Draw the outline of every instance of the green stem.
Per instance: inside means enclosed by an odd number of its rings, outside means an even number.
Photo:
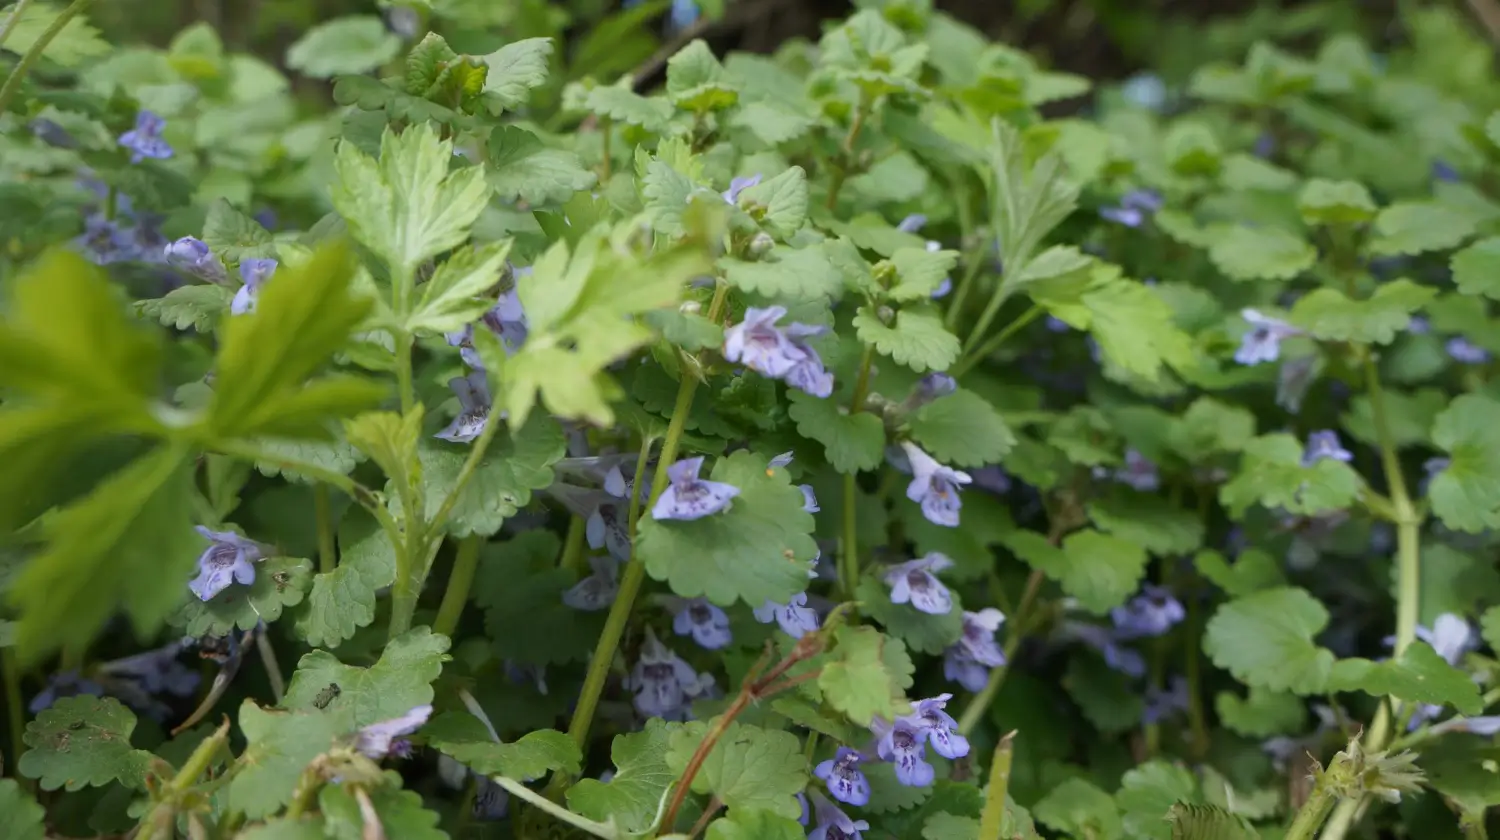
[[[582,573],[584,566],[584,549],[586,537],[586,522],[583,517],[574,516],[570,519],[559,561],[559,568],[572,573]]]
[[[457,626],[468,598],[477,568],[483,538],[476,534],[463,539],[459,544],[446,590],[433,626],[433,631],[451,638]]]
[[[1321,783],[1315,786],[1313,793],[1298,812],[1291,826],[1282,840],[1311,840],[1328,815],[1335,802],[1335,795]],[[1339,806],[1356,805],[1356,800],[1344,800]]]
[[[19,0],[15,5],[11,7],[4,26],[0,28],[0,47],[4,44],[23,16],[33,0]]]
[[[952,330],[955,326],[962,308],[984,265],[984,257],[988,249],[989,241],[985,240],[977,245],[974,252],[969,255],[964,274],[955,290],[944,317],[945,326]]]
[[[608,117],[603,117],[600,122],[600,127],[602,134],[602,171],[600,185],[607,186],[612,176],[612,155],[611,144],[613,124],[612,119]]]
[[[335,538],[335,529],[332,516],[329,491],[327,484],[319,483],[314,486],[314,499],[319,557],[319,572],[327,574],[335,570],[337,560],[337,552]]]
[[[958,731],[966,737],[975,728],[999,690],[1009,669],[1009,663],[1015,655],[1024,636],[1024,630],[1044,578],[1041,571],[1033,570],[1028,579],[1003,649],[1007,664],[993,669],[985,686],[971,701],[962,714],[958,722]]]
[[[273,647],[268,635],[268,628],[264,628],[256,634],[257,648],[267,675],[275,702],[279,706],[282,702],[285,692],[285,683],[280,666]]]
[[[22,82],[32,68],[40,59],[45,50],[73,18],[85,11],[92,4],[94,0],[75,0],[62,11],[42,33],[31,47],[22,57],[0,89],[0,114],[5,112],[20,89]]]
[[[614,840],[624,835],[611,824],[598,823],[578,815],[537,793],[523,784],[503,776],[490,776],[490,780],[512,794],[561,821],[579,828],[588,833],[606,840]]]
[[[170,782],[163,796],[141,822],[141,828],[136,840],[151,840],[156,837],[158,828],[164,828],[168,837],[174,836],[171,827],[179,799],[196,785],[214,759],[227,746],[229,725],[227,719],[213,734],[198,745],[183,766]]]
[[[1013,753],[1012,749],[1015,732],[1011,732],[1001,738],[995,750],[992,761],[978,837],[979,840],[1003,840],[1001,833],[1008,792],[1008,784],[1011,772]]]
[[[868,108],[863,96],[856,109],[849,129],[842,143],[839,164],[834,172],[825,206],[830,211],[835,210],[842,187],[852,167],[853,148],[863,128],[867,115]]]
[[[394,331],[396,374],[402,414],[410,413],[415,404],[415,390],[413,380],[413,364],[412,359],[413,337],[405,331]]]
[[[965,353],[958,363],[950,370],[950,374],[957,377],[977,363],[984,360],[1007,340],[1042,315],[1044,311],[1040,306],[1034,305],[1009,324],[1001,332],[971,351]]]
[[[26,789],[30,790],[30,781],[24,779],[12,769],[19,761],[26,748],[23,738],[25,723],[25,713],[20,686],[20,673],[13,647],[0,648],[0,670],[3,674],[8,721],[11,738],[11,750],[10,759],[12,767],[11,776],[18,779]],[[0,765],[0,776],[6,768]]]
[[[838,560],[838,572],[840,584],[844,598],[852,600],[855,596],[859,571],[857,529],[857,512],[858,492],[855,473],[851,472],[843,476],[842,540]],[[861,413],[864,409],[868,393],[874,355],[874,346],[866,345],[863,351],[849,410],[850,415]]]

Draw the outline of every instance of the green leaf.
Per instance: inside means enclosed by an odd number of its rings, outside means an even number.
[[[482,58],[489,68],[483,89],[506,110],[517,110],[529,102],[531,90],[546,83],[553,46],[550,38],[538,37],[513,42]]]
[[[270,477],[283,477],[289,481],[304,484],[312,484],[316,482],[309,475],[285,464],[297,464],[347,475],[363,460],[362,454],[345,440],[337,439],[329,441],[271,439],[260,439],[255,442],[258,451],[268,457],[273,457],[278,460],[258,460],[254,466],[261,474]]]
[[[799,739],[792,732],[769,730],[745,724],[731,723],[723,732],[706,756],[692,782],[694,793],[715,795],[730,808],[760,809],[776,815],[795,819],[802,812],[794,796],[807,785],[806,762]],[[671,733],[665,758],[669,767],[680,776],[710,728],[709,722],[691,721]]]
[[[925,840],[979,840],[980,821],[972,817],[957,816],[946,813],[935,813],[923,825],[921,837]]]
[[[428,744],[477,772],[486,775],[498,775],[528,781],[540,778],[552,771],[561,769],[570,774],[579,773],[582,757],[576,742],[566,734],[552,730],[533,731],[512,743],[498,743],[492,736],[484,723],[468,712],[444,712],[426,724],[422,730]]]
[[[834,400],[816,397],[796,389],[789,389],[787,393],[789,401],[788,414],[796,424],[798,433],[823,445],[827,461],[840,473],[854,473],[873,470],[879,467],[884,460],[885,434],[884,426],[878,417],[868,412],[851,414]]]
[[[895,250],[890,259],[899,281],[889,290],[888,297],[896,301],[917,301],[928,300],[956,266],[959,255],[957,251],[948,250],[930,251],[925,248],[903,247]]]
[[[1103,840],[1122,837],[1122,826],[1120,814],[1112,797],[1094,785],[1082,779],[1072,778],[1055,787],[1033,807],[1032,812],[1037,821],[1051,828],[1080,837],[1095,837]]]
[[[1090,723],[1104,733],[1122,733],[1140,726],[1144,709],[1143,697],[1126,676],[1111,668],[1098,657],[1073,657],[1069,661],[1062,685]]]
[[[405,840],[448,840],[449,835],[438,827],[441,815],[423,807],[423,798],[418,792],[400,789],[400,775],[392,771],[385,771],[387,783],[367,790],[368,798],[385,836]],[[368,823],[360,804],[347,784],[330,784],[320,787],[318,805],[325,821],[325,836],[331,840],[363,840],[369,836]]]
[[[1106,359],[1128,372],[1154,382],[1160,380],[1163,364],[1179,368],[1189,367],[1196,358],[1191,339],[1175,325],[1175,314],[1165,300],[1152,289],[1140,283],[1120,281],[1108,283],[1083,295],[1082,301],[1090,315],[1088,327]]]
[[[338,720],[346,732],[371,724],[399,717],[417,706],[431,703],[434,695],[430,684],[438,677],[449,646],[449,639],[424,626],[409,631],[391,640],[384,649],[378,662],[367,668],[341,664],[330,652],[318,650],[306,654],[300,659],[282,704],[287,709],[314,710],[319,697],[330,684],[338,684],[341,693],[322,707],[321,714]]]
[[[52,38],[42,51],[43,57],[64,67],[76,67],[94,58],[108,54],[111,50],[110,44],[101,37],[99,32],[83,14],[75,14]],[[55,3],[37,2],[24,7],[13,5],[0,15],[0,30],[10,31],[4,47],[20,55],[29,52],[60,17],[61,11]],[[20,19],[13,22],[11,18],[19,9]]]
[[[853,324],[860,340],[875,347],[879,352],[920,373],[930,370],[944,371],[957,360],[961,349],[958,339],[944,327],[941,317],[929,306],[902,309],[896,314],[894,324],[887,324],[867,308],[861,308],[854,317]]]
[[[710,823],[706,833],[708,840],[803,840],[806,832],[795,819],[770,813],[764,810],[739,808],[733,810],[725,817]]]
[[[39,804],[12,779],[0,779],[0,835],[11,840],[46,840],[45,809]]]
[[[296,628],[309,645],[332,648],[352,637],[357,629],[368,625],[375,619],[377,591],[394,583],[396,572],[395,548],[374,518],[362,511],[351,511],[338,528],[339,562],[334,571],[315,575],[306,599],[307,606],[298,616]]]
[[[662,98],[641,96],[625,85],[598,86],[590,90],[583,103],[586,109],[597,116],[607,117],[617,122],[638,126],[647,131],[658,132],[664,130],[674,113],[670,102]]]
[[[768,470],[762,457],[745,450],[716,461],[709,479],[738,487],[740,492],[726,511],[691,521],[656,520],[644,511],[637,530],[636,555],[653,578],[668,582],[675,594],[684,597],[706,596],[712,602],[726,607],[737,599],[757,608],[767,600],[783,603],[805,589],[808,563],[818,550],[811,535],[814,525],[812,515],[803,510],[804,499],[784,469]]]
[[[902,691],[911,685],[912,663],[900,642],[886,637],[872,627],[839,627],[835,635],[837,645],[832,660],[825,664],[817,681],[825,702],[858,725],[867,727],[876,715],[890,720],[910,710]]]
[[[1170,840],[1257,840],[1262,836],[1242,817],[1228,812],[1216,806],[1203,804],[1185,804],[1179,803],[1171,807],[1168,817],[1172,832]]]
[[[1123,603],[1138,589],[1148,558],[1146,551],[1137,544],[1093,530],[1082,530],[1069,535],[1059,547],[1054,547],[1037,532],[1018,530],[1006,536],[1002,543],[1022,560],[1060,583],[1064,591],[1077,599],[1081,607],[1099,615]]]
[[[1479,221],[1471,210],[1447,203],[1436,201],[1405,201],[1395,203],[1381,210],[1374,223],[1374,234],[1368,246],[1375,255],[1412,255],[1456,247],[1473,234]]]
[[[497,658],[526,664],[551,665],[586,659],[603,628],[605,613],[582,613],[562,603],[562,594],[575,583],[578,575],[556,565],[561,547],[556,535],[544,530],[529,530],[503,542],[485,544],[472,592],[473,601],[485,611],[485,629]]]
[[[1209,397],[1200,397],[1193,402],[1179,420],[1168,428],[1166,438],[1168,445],[1188,462],[1202,461],[1215,454],[1240,451],[1255,435],[1256,423],[1254,414],[1242,407],[1229,405]]]
[[[306,31],[286,52],[286,66],[312,78],[328,78],[342,74],[360,74],[380,67],[396,57],[401,47],[401,40],[389,31],[380,17],[373,15],[350,15],[323,22]]]
[[[730,127],[748,132],[766,146],[776,146],[802,137],[818,122],[803,109],[794,105],[768,101],[741,103],[728,119]]]
[[[1427,443],[1434,420],[1447,406],[1448,398],[1442,390],[1435,388],[1423,388],[1410,393],[1392,389],[1382,392],[1389,438],[1396,447],[1401,448]],[[1345,429],[1355,438],[1374,447],[1380,446],[1380,436],[1376,429],[1372,403],[1368,395],[1360,395],[1351,400],[1350,411],[1341,418]]]
[[[738,197],[738,205],[743,208],[771,234],[781,241],[791,238],[806,222],[808,202],[808,189],[806,172],[799,166],[794,166],[777,176],[743,190]]]
[[[653,826],[667,789],[679,776],[667,762],[669,738],[680,726],[654,718],[647,721],[643,731],[614,736],[610,755],[617,771],[608,783],[592,779],[582,779],[568,789],[566,796],[570,809],[593,820],[604,821],[613,818],[619,828],[632,834],[642,833]]]
[[[1294,734],[1303,731],[1306,713],[1303,701],[1294,694],[1280,691],[1271,691],[1261,687],[1251,687],[1247,697],[1243,698],[1232,692],[1219,692],[1215,698],[1215,708],[1224,726],[1235,733],[1252,738],[1265,738],[1280,734]]]
[[[831,298],[837,295],[842,286],[842,277],[820,247],[810,246],[799,248],[776,246],[758,262],[748,262],[728,257],[720,259],[718,265],[725,273],[725,278],[733,287],[770,298],[782,298],[801,300],[817,297]]]
[[[679,171],[666,161],[653,157],[645,164],[645,173],[640,179],[640,188],[645,211],[654,231],[670,237],[683,237],[686,233],[684,217],[690,198],[698,187],[691,178]]]
[[[1199,802],[1201,798],[1194,775],[1185,768],[1159,760],[1154,760],[1130,769],[1122,776],[1120,789],[1115,795],[1115,801],[1122,815],[1123,826],[1127,836],[1144,840],[1172,840],[1172,827],[1167,821],[1167,815],[1179,802]]]
[[[414,310],[407,321],[407,330],[422,330],[437,333],[457,331],[475,321],[494,305],[494,300],[484,295],[497,284],[510,250],[510,241],[506,240],[470,249],[461,249],[448,258],[423,285]]]
[[[1201,545],[1204,537],[1204,522],[1195,512],[1171,505],[1169,501],[1157,495],[1137,492],[1117,488],[1108,495],[1091,502],[1087,508],[1088,515],[1099,530],[1139,545],[1158,557],[1190,553]]]
[[[1224,227],[1212,233],[1208,256],[1224,275],[1234,280],[1291,279],[1312,267],[1317,257],[1317,250],[1300,236],[1278,228],[1237,226]]]
[[[345,434],[351,444],[370,457],[380,466],[390,480],[397,494],[404,493],[420,483],[420,469],[417,457],[417,450],[424,415],[419,407],[413,407],[405,417],[394,412],[367,412],[344,423]]]
[[[495,440],[461,493],[446,524],[449,532],[458,538],[475,534],[490,536],[496,533],[505,521],[530,502],[533,492],[549,486],[554,478],[552,466],[564,456],[567,447],[561,426],[552,418],[537,414],[518,430],[512,427],[504,438]],[[421,473],[426,484],[428,514],[434,515],[442,501],[450,493],[469,454],[468,446],[425,440],[419,450]]]
[[[535,134],[516,126],[501,126],[491,133],[488,145],[490,171],[487,179],[497,197],[505,201],[521,201],[530,204],[563,203],[578,191],[592,187],[596,180],[594,173],[584,168],[577,155],[570,151],[549,147]]]
[[[1321,459],[1310,467],[1302,466],[1303,445],[1289,434],[1271,434],[1255,438],[1245,446],[1243,459],[1237,476],[1220,489],[1220,500],[1238,519],[1251,506],[1258,503],[1269,509],[1283,508],[1289,513],[1311,515],[1345,509],[1357,500],[1362,490],[1362,482],[1358,474],[1346,463],[1333,459]]]
[[[130,747],[130,737],[136,726],[136,716],[116,699],[81,695],[60,698],[28,724],[23,739],[28,748],[20,757],[15,769],[23,776],[38,780],[42,790],[50,791],[62,788],[72,792],[91,786],[102,786],[118,781],[133,789],[143,789],[152,757],[151,753]]]
[[[1369,299],[1353,300],[1341,291],[1326,287],[1315,290],[1299,299],[1290,313],[1291,324],[1305,329],[1317,338],[1336,341],[1388,344],[1410,324],[1410,315],[1436,296],[1435,288],[1418,285],[1406,279],[1399,279],[1381,285]]]
[[[1367,189],[1363,185],[1353,181],[1336,181],[1314,177],[1305,184],[1298,198],[1298,207],[1304,220],[1309,224],[1340,225],[1363,224],[1376,216],[1377,208]]]
[[[920,408],[908,420],[911,436],[930,454],[940,462],[958,467],[978,467],[1000,462],[1016,443],[1016,439],[999,413],[984,399],[971,391],[960,389]]]
[[[1223,150],[1213,132],[1208,126],[1198,122],[1184,121],[1173,124],[1168,130],[1164,139],[1166,161],[1176,174],[1184,176],[1214,176],[1219,172],[1222,162]]]
[[[1194,564],[1200,574],[1223,590],[1232,597],[1239,597],[1286,584],[1279,561],[1266,552],[1254,548],[1241,553],[1232,565],[1219,552],[1212,550],[1199,551],[1194,558]]]
[[[1481,618],[1481,629],[1483,639],[1493,648],[1500,648],[1500,606],[1494,606],[1486,610]]]
[[[1376,662],[1360,658],[1344,659],[1335,663],[1326,688],[1331,691],[1362,691],[1375,696],[1390,696],[1406,701],[1428,704],[1451,706],[1466,715],[1479,714],[1484,708],[1477,686],[1465,672],[1449,664],[1425,642],[1415,640],[1395,659]]]
[[[1500,525],[1500,403],[1481,395],[1465,394],[1456,398],[1447,409],[1437,416],[1432,428],[1432,442],[1449,455],[1450,463],[1433,477],[1428,488],[1428,496],[1435,514],[1451,529],[1473,533]]]
[[[302,267],[283,269],[261,290],[255,314],[226,320],[221,330],[221,343],[216,362],[216,387],[209,415],[210,426],[219,436],[327,437],[326,422],[371,406],[386,394],[384,386],[350,377],[332,377],[307,381],[342,346],[368,310],[368,301],[355,297],[350,286],[354,267],[344,246],[321,247]]]
[[[353,733],[345,717],[317,712],[296,712],[261,708],[247,698],[241,706],[238,722],[248,744],[240,757],[240,770],[229,780],[227,804],[252,819],[258,819],[277,812],[291,800],[301,774],[311,761],[334,746],[337,740]]]
[[[644,321],[661,334],[663,339],[689,351],[722,347],[724,339],[724,328],[699,314],[673,309],[664,309],[644,313]]]
[[[207,333],[211,331],[219,319],[229,308],[234,293],[221,286],[209,284],[182,286],[172,290],[161,298],[137,301],[134,306],[141,315],[156,320],[164,326],[169,326],[181,330],[191,327],[199,332]]]
[[[312,577],[312,563],[305,559],[284,557],[272,557],[256,563],[256,579],[250,586],[232,585],[205,603],[195,597],[186,598],[173,623],[183,625],[186,633],[195,637],[227,635],[234,628],[244,631],[255,627],[261,620],[269,624],[280,618],[284,609],[302,603]]]
[[[723,67],[703,39],[695,39],[672,56],[667,63],[667,95],[676,106],[687,111],[704,112],[722,110],[737,104],[739,96],[727,77]]]
[[[858,584],[858,597],[862,610],[883,627],[888,634],[901,639],[912,650],[920,653],[939,654],[959,639],[963,630],[962,607],[955,592],[953,609],[942,615],[931,615],[918,610],[910,604],[892,604],[889,595],[889,587],[879,576],[867,575]]]
[[[453,169],[453,143],[441,138],[433,126],[424,122],[410,127],[398,134],[388,128],[382,133],[379,160],[360,152],[351,142],[340,142],[334,160],[337,181],[330,196],[356,240],[383,258],[398,283],[407,283],[425,260],[461,245],[491,196],[482,166]]]
[[[1304,695],[1323,693],[1334,666],[1334,654],[1312,642],[1327,624],[1329,616],[1323,605],[1301,588],[1281,587],[1238,598],[1221,606],[1206,625],[1202,649],[1216,665],[1229,671],[1238,679],[1249,686]]]
[[[82,648],[115,612],[123,610],[140,636],[150,636],[185,596],[186,580],[203,543],[192,530],[193,463],[184,450],[162,446],[133,462],[97,485],[88,495],[48,517],[41,526],[48,547],[28,561],[7,592],[8,600],[22,611],[15,638],[22,658],[29,661],[59,647]]]
[[[1453,279],[1461,293],[1471,295],[1483,295],[1492,299],[1500,299],[1500,237],[1486,237],[1457,252],[1451,257],[1450,264]]]

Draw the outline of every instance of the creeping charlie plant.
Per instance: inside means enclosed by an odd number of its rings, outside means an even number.
[[[495,17],[472,4],[407,1],[313,25],[274,64],[228,48],[209,24],[192,24],[163,48],[111,46],[86,16],[117,4],[18,0],[0,15],[0,661],[5,691],[0,818],[6,840],[98,835],[167,838],[705,837],[714,840],[1481,837],[1500,794],[1500,368],[1500,86],[1479,29],[1447,5],[1408,3],[1380,41],[1257,23],[1258,38],[1201,38],[1194,72],[1101,84],[1047,67],[919,0],[859,0],[848,17],[768,55],[718,54],[694,36],[726,9],[684,2]],[[297,108],[292,78],[304,93],[326,83],[336,108]]]

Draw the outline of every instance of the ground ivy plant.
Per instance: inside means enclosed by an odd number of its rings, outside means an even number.
[[[463,4],[420,3],[322,22],[289,48],[283,65],[336,105],[310,110],[282,70],[195,24],[162,49],[111,47],[86,19],[89,4],[22,0],[0,10],[0,462],[0,649],[6,709],[0,835],[231,838],[647,837],[1196,840],[1485,837],[1487,809],[1500,803],[1500,575],[1493,566],[1500,520],[1500,200],[1500,97],[1489,48],[1450,12],[1407,10],[1395,47],[1335,34],[1301,52],[1263,40],[1173,83],[1148,76],[1117,87],[1054,71],[917,0],[861,0],[848,18],[770,55],[719,54],[693,36],[694,4],[636,4],[566,51],[558,18],[476,27]],[[638,33],[666,12],[670,40],[657,67]],[[639,76],[605,57],[610,36],[646,64]]]

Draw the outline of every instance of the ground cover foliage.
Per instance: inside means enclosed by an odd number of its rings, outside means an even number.
[[[1378,49],[1350,32],[1233,50],[1171,85],[1148,73],[1116,85],[1053,70],[918,0],[862,0],[814,41],[791,40],[772,55],[718,54],[694,34],[732,8],[647,2],[604,16],[583,36],[528,18],[476,25],[464,2],[418,2],[319,21],[273,62],[228,48],[209,24],[190,25],[163,48],[110,45],[90,21],[91,4],[22,0],[0,10],[0,464],[0,671],[6,687],[0,837],[247,838],[603,837],[1239,840],[1243,838],[1482,837],[1500,794],[1500,571],[1500,404],[1494,300],[1500,299],[1500,92],[1481,28],[1451,9],[1410,4]],[[663,26],[669,47],[614,67],[608,45]],[[313,108],[292,82],[328,93],[333,105]]]

